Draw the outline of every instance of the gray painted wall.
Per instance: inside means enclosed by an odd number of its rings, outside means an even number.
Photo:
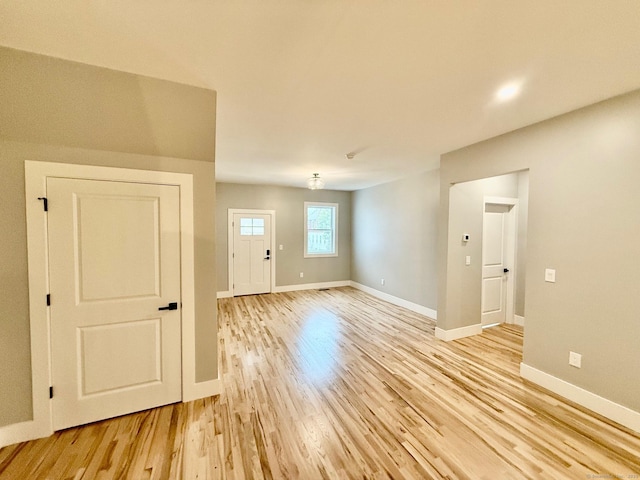
[[[3,168],[0,178],[0,217],[3,226],[0,230],[1,261],[0,286],[4,299],[0,304],[0,427],[32,419],[24,169],[24,160],[46,161],[192,173],[194,180],[194,198],[196,318],[196,380],[201,381],[217,378],[217,338],[214,234],[215,194],[214,150],[216,93],[211,91],[4,48],[0,48],[0,159]]]
[[[480,288],[482,276],[483,203],[485,196],[507,197],[518,199],[518,244],[516,264],[512,269],[516,275],[515,292],[515,315],[524,316],[524,275],[526,255],[527,185],[527,172],[510,174],[456,184],[449,189],[449,236],[451,240],[449,246],[450,272],[451,281],[458,282],[463,286],[461,296],[451,306],[451,311],[464,312],[470,320],[473,313],[473,323],[481,323],[481,297],[474,295],[467,295],[468,290],[475,291]],[[471,236],[469,242],[462,242],[462,237],[465,232]],[[465,256],[471,256],[471,265],[465,266]]]
[[[283,251],[275,250],[276,258],[276,286],[300,285],[301,284],[347,280],[351,280],[351,192],[326,190],[311,190],[304,188],[297,188],[274,186],[218,183],[216,200],[217,218],[216,244],[217,248],[217,283],[219,291],[228,291],[228,208],[276,210],[276,247],[283,244]],[[304,258],[304,201],[339,203],[338,250],[339,256],[327,258]],[[299,277],[299,272],[304,272],[304,278]]]
[[[518,172],[518,197],[519,201],[518,220],[518,231],[516,253],[517,257],[516,260],[517,264],[515,293],[516,297],[515,302],[515,314],[526,318],[525,305],[527,244],[528,236],[528,215],[529,193],[529,170]]]
[[[353,192],[353,245],[352,278],[355,282],[432,309],[437,309],[437,220],[439,193],[439,175],[437,170],[393,182]],[[381,285],[381,278],[385,278],[385,286]]]
[[[640,224],[638,217],[640,196],[640,90],[441,156],[441,176],[439,261],[439,327],[447,330],[475,323],[475,316],[468,302],[463,309],[453,308],[462,296],[480,298],[480,289],[455,278],[456,259],[447,254],[455,239],[449,237],[449,186],[455,183],[529,169],[529,192],[526,287],[526,322],[523,359],[526,364],[634,410],[640,410],[640,384],[636,379],[640,368],[640,323],[637,316],[640,311],[640,270],[636,261],[640,256]],[[568,366],[569,350],[583,354],[581,370]],[[557,283],[544,282],[544,268],[556,268]]]

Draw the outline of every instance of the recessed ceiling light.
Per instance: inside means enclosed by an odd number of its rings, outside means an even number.
[[[496,99],[501,102],[511,100],[519,94],[521,90],[521,83],[512,82],[501,87],[496,93]]]

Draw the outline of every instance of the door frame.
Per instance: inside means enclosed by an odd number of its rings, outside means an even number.
[[[482,230],[484,238],[484,217],[487,204],[511,206],[507,215],[508,219],[507,232],[507,239],[511,239],[506,246],[506,256],[507,262],[511,265],[507,279],[505,315],[505,323],[514,324],[515,300],[515,290],[517,249],[518,239],[518,205],[519,201],[518,198],[490,196],[485,196],[483,200],[482,214],[483,222]],[[481,277],[481,299],[482,295],[483,282]],[[483,257],[480,264],[484,265],[484,259]]]
[[[277,252],[276,243],[276,210],[250,209],[244,209],[228,208],[228,221],[227,225],[228,235],[227,245],[228,261],[227,267],[228,273],[228,291],[231,297],[234,297],[234,280],[233,276],[234,248],[234,229],[233,224],[234,218],[234,214],[243,214],[270,215],[271,238],[270,283],[270,293],[274,293],[276,274],[275,276]]]
[[[53,433],[52,404],[49,394],[51,378],[50,313],[45,300],[49,290],[47,218],[43,213],[43,202],[37,198],[46,196],[46,182],[48,177],[57,177],[179,186],[180,210],[181,299],[182,304],[181,317],[182,402],[201,397],[201,388],[195,377],[195,307],[193,185],[193,174],[128,169],[121,168],[44,162],[25,160],[25,180],[28,262],[29,306],[30,317],[33,421],[22,424],[20,441],[45,437]]]

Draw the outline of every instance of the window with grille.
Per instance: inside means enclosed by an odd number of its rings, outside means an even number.
[[[260,218],[240,218],[240,236],[260,236],[264,235],[264,219]]]
[[[338,204],[330,203],[320,203],[304,202],[305,214],[305,257],[329,257],[338,255],[337,240],[338,210]]]

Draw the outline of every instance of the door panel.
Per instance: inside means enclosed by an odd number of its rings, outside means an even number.
[[[502,266],[504,261],[504,230],[505,224],[503,212],[490,212],[485,212],[484,223],[483,254],[483,262],[484,266]]]
[[[502,306],[503,290],[503,283],[502,276],[484,279],[482,301],[482,313],[489,313],[501,311]]]
[[[181,339],[180,310],[158,311],[159,307],[180,300],[179,188],[173,186],[56,178],[48,178],[47,195],[50,205],[48,220],[50,270],[52,374],[54,390],[53,421],[56,430],[179,401],[181,397]]]
[[[255,268],[251,268],[251,278],[250,280],[252,284],[265,284],[267,280],[264,276],[271,274],[268,268],[262,268],[265,264],[268,265],[269,263],[265,261],[267,249],[267,243],[262,239],[256,239],[251,242],[251,258],[256,260]]]
[[[482,273],[482,309],[481,316],[483,325],[487,325],[506,322],[506,296],[507,284],[504,269],[509,268],[506,264],[507,218],[510,209],[509,205],[500,205],[486,204],[483,222],[483,239],[482,256],[483,260]]]
[[[241,295],[267,293],[271,291],[271,216],[258,214],[233,214],[234,239],[233,244],[233,295]]]
[[[159,197],[132,197],[122,196],[76,195],[74,202],[77,217],[75,223],[78,233],[75,239],[79,242],[77,253],[78,257],[79,301],[83,302],[127,297],[158,296],[160,292],[159,274],[160,262],[159,252],[160,236],[158,217]]]
[[[79,345],[81,356],[79,364],[82,369],[80,380],[80,395],[84,397],[97,393],[114,392],[132,387],[162,381],[161,328],[160,319],[127,322],[118,324],[84,327],[79,330]],[[112,355],[116,350],[119,356]]]

